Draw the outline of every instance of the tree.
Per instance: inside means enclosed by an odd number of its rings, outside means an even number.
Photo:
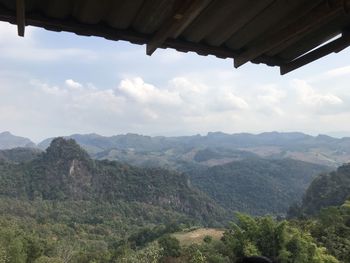
[[[197,250],[195,250],[189,262],[192,263],[207,263],[206,258],[198,248]]]
[[[338,263],[337,259],[327,253],[326,248],[318,247],[310,234],[295,227],[286,221],[277,222],[270,217],[261,217],[253,218],[247,215],[237,214],[238,223],[231,223],[230,227],[224,234],[223,239],[228,251],[232,251],[229,255],[232,261],[239,259],[245,256],[264,256],[281,263]]]
[[[162,236],[158,241],[158,242],[160,246],[163,250],[163,255],[166,257],[176,257],[180,256],[180,245],[179,241],[175,238],[167,234],[167,235]]]

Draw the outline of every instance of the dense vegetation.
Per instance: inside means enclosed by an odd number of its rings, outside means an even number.
[[[305,187],[320,167],[294,160],[269,160],[251,158],[209,168],[199,166],[198,173],[192,173],[192,184],[185,175],[159,168],[139,168],[113,161],[95,161],[72,140],[59,138],[52,141],[51,146],[43,153],[31,153],[23,149],[6,152],[0,163],[0,263],[81,263],[90,262],[113,263],[172,263],[237,263],[247,256],[257,255],[271,258],[277,263],[350,263],[350,212],[349,187],[350,165],[344,165],[335,172],[318,176],[307,190],[302,205],[290,208],[290,220],[276,219],[270,216],[254,217],[239,213],[233,216],[231,204],[237,205],[231,195],[239,190],[238,185],[244,186],[242,174],[246,176],[246,185],[253,188],[240,189],[250,194],[263,188],[267,190],[254,196],[273,207],[274,201],[269,195],[275,195],[282,200],[286,197],[293,199],[295,186]],[[187,231],[200,224],[225,226],[223,236],[219,241],[205,235],[203,243],[182,246],[172,233]],[[217,187],[215,198],[230,212],[232,222],[226,225],[227,213],[220,205],[192,185],[195,178],[208,187]],[[196,158],[201,161],[216,155],[215,151],[203,150]],[[194,167],[185,162],[183,169],[190,170]],[[242,198],[247,202],[245,209],[252,200]],[[268,189],[265,183],[273,187]]]
[[[16,164],[5,162],[0,163],[0,195],[4,196],[29,200],[82,201],[94,201],[107,202],[112,204],[119,201],[130,202],[138,202],[159,207],[184,214],[200,221],[213,223],[222,221],[224,217],[224,210],[203,193],[190,186],[188,179],[185,175],[158,168],[142,169],[111,161],[94,161],[72,140],[58,138],[53,141],[47,151],[32,161]]]
[[[112,161],[95,161],[72,140],[56,138],[44,153],[37,153],[19,164],[13,160],[3,159],[0,164],[0,262],[119,262],[122,254],[118,252],[121,248],[140,249],[147,243],[155,240],[164,234],[178,230],[178,228],[200,223],[205,224],[221,224],[225,218],[225,211],[204,194],[189,185],[188,179],[185,175],[158,168],[142,169]],[[12,150],[18,158],[23,155],[23,151]]]
[[[327,167],[289,159],[275,160],[256,158],[250,158],[244,160],[232,162],[227,164],[206,168],[196,168],[188,171],[192,183],[224,207],[231,210],[245,212],[250,214],[261,215],[266,214],[283,215],[288,208],[293,202],[300,201],[304,192],[314,177],[323,171],[327,171]]]
[[[17,163],[30,161],[36,158],[42,152],[38,149],[32,148],[17,147],[12,149],[0,150],[0,161],[11,162]]]
[[[154,240],[164,234],[178,230],[178,226],[185,226],[194,223],[189,218],[181,214],[138,202],[118,202],[113,204],[89,201],[27,201],[4,198],[0,200],[1,211],[0,224],[0,262],[106,262],[119,262],[112,258],[116,256],[117,248],[126,247],[135,249],[143,247],[146,243]],[[6,257],[8,261],[1,261],[1,257]]]
[[[0,262],[58,262],[111,262],[144,263],[171,262],[232,263],[239,262],[244,256],[261,255],[271,258],[280,263],[308,262],[317,263],[328,263],[349,262],[349,227],[348,222],[350,215],[349,203],[339,208],[330,208],[338,210],[336,223],[333,219],[334,215],[330,210],[317,219],[305,221],[276,221],[270,217],[261,217],[255,218],[242,214],[237,214],[237,220],[228,226],[221,240],[214,240],[206,236],[203,243],[182,247],[177,239],[168,234],[188,226],[188,224],[175,222],[167,225],[162,224],[145,226],[149,221],[145,218],[141,219],[138,225],[133,222],[128,223],[122,219],[137,217],[141,215],[130,213],[130,209],[125,207],[125,217],[119,215],[120,209],[114,210],[114,206],[106,206],[95,203],[85,206],[80,203],[60,203],[56,206],[50,202],[36,202],[27,203],[10,201],[7,205],[6,214],[0,217]],[[101,216],[97,218],[91,217],[97,213]],[[97,210],[105,210],[102,214]],[[142,211],[146,214],[152,212]],[[159,209],[158,213],[164,213]],[[124,236],[119,235],[124,232]]]
[[[312,235],[316,240],[319,244],[327,248],[329,252],[337,258],[342,262],[350,262],[350,199],[342,205],[337,207],[330,207],[322,209],[318,216],[316,221],[311,221],[310,225]]]
[[[312,183],[306,192],[301,205],[293,205],[289,210],[288,215],[293,221],[304,229],[308,229],[319,244],[327,248],[329,252],[342,262],[350,262],[350,186],[350,164],[345,164],[334,171],[327,174],[320,174]]]
[[[242,214],[238,214],[236,222],[230,224],[221,240],[217,241],[207,238],[203,244],[199,245],[192,245],[182,250],[178,262],[205,262],[214,263],[223,262],[221,263],[239,262],[244,256],[264,256],[280,263],[292,263],[296,262],[315,263],[335,263],[339,262],[335,257],[329,254],[325,248],[318,244],[316,240],[311,236],[309,231],[286,221],[281,221],[277,222],[270,217],[263,217],[253,218],[247,215]]]
[[[302,213],[311,214],[315,214],[322,208],[330,206],[338,206],[344,203],[344,200],[350,198],[350,164],[347,164],[340,167],[335,171],[325,174],[320,175],[313,181],[308,189],[305,194],[302,205],[301,209]]]

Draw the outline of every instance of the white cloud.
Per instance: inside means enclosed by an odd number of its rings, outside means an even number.
[[[293,85],[295,88],[299,97],[301,103],[307,106],[318,108],[341,105],[343,103],[342,99],[335,95],[329,92],[325,93],[321,93],[316,91],[312,86],[305,81],[303,80],[293,80]]]
[[[286,101],[284,101],[287,96],[287,92],[282,88],[284,87],[277,87],[277,85],[273,84],[269,84],[267,85],[263,85],[258,87],[255,96],[256,96],[256,100],[254,104],[254,107],[255,105],[257,111],[265,114],[268,115],[274,114],[275,115],[282,116],[286,113],[285,112],[282,108],[286,108],[284,102]]]
[[[245,99],[236,95],[231,91],[226,89],[222,89],[224,90],[211,90],[211,96],[207,97],[211,99],[207,99],[207,104],[210,108],[211,109],[217,111],[229,111],[248,110],[249,106]]]
[[[259,100],[267,104],[276,104],[282,102],[280,101],[286,97],[286,95],[287,95],[285,90],[282,90],[282,87],[278,88],[277,85],[273,84],[274,85],[265,85],[260,87],[259,90],[260,91],[258,95],[257,96],[258,100]]]
[[[350,130],[350,96],[348,80],[350,68],[346,63],[346,51],[341,57],[337,56],[339,67],[327,71],[327,67],[322,67],[323,73],[316,68],[311,77],[307,67],[294,73],[302,79],[291,81],[289,76],[277,77],[277,72],[264,66],[249,65],[238,70],[232,69],[232,60],[221,60],[211,56],[203,57],[190,52],[186,54],[169,49],[165,50],[160,49],[151,57],[145,55],[145,46],[134,45],[123,41],[116,42],[94,37],[82,37],[67,33],[55,33],[27,26],[24,38],[18,37],[16,27],[7,23],[0,23],[0,58],[2,62],[0,69],[0,130],[10,130],[16,133],[37,138],[74,133],[86,133],[95,132],[108,135],[129,132],[135,132],[144,134],[173,135],[193,134],[219,130],[226,132],[254,132],[274,130],[300,130],[306,132],[326,132],[329,127],[333,130]]]
[[[185,77],[177,77],[169,81],[169,86],[170,84],[172,90],[176,91],[184,102],[187,103],[187,108],[194,112],[205,114],[209,111],[229,111],[246,110],[250,108],[246,100],[242,97],[236,94],[233,87],[227,87],[226,85],[222,85],[218,83],[214,86],[208,86],[202,79],[202,81],[197,78]]]
[[[150,104],[158,104],[170,106],[171,105],[178,105],[182,103],[181,99],[176,92],[172,92],[166,89],[160,89],[150,84],[144,82],[142,78],[137,77],[132,79],[126,79],[122,80],[116,91],[117,95],[124,96],[139,103]]]
[[[307,77],[289,82],[288,78],[263,78],[260,73],[246,71],[247,67],[239,70],[233,70],[230,61],[181,53],[171,50],[159,50],[151,57],[146,56],[144,47],[133,46],[128,43],[117,43],[95,38],[83,38],[65,33],[63,37],[72,42],[53,43],[57,35],[51,34],[47,43],[43,37],[45,31],[27,26],[25,39],[18,37],[16,27],[5,23],[0,23],[0,58],[4,61],[0,73],[0,130],[8,130],[37,138],[74,133],[90,133],[113,134],[129,132],[172,135],[192,134],[218,130],[229,132],[255,132],[273,130],[325,131],[332,124],[332,130],[350,130],[346,123],[350,116],[350,94],[347,89],[350,66],[345,66],[330,70],[313,78]]]
[[[45,83],[43,83],[37,80],[33,80],[29,83],[39,88],[44,93],[49,94],[47,95],[58,96],[64,96],[68,94],[68,91],[57,86],[51,86]]]
[[[69,88],[77,90],[81,90],[83,86],[82,84],[71,79],[67,79],[65,82],[65,83]]]
[[[350,66],[344,66],[346,67],[342,67],[336,68],[326,72],[325,74],[327,77],[331,77],[332,78],[350,74]]]
[[[203,133],[208,131],[219,130],[230,132],[249,131],[253,132],[279,129],[288,130],[297,130],[301,127],[311,130],[333,123],[333,130],[337,127],[333,120],[339,121],[344,118],[350,117],[350,112],[343,108],[345,100],[337,94],[330,92],[318,91],[304,80],[295,80],[290,87],[282,87],[275,84],[268,84],[252,86],[248,92],[237,84],[225,85],[219,79],[216,86],[210,86],[200,79],[182,76],[178,76],[170,80],[162,87],[145,82],[141,77],[126,78],[120,81],[114,88],[100,89],[89,83],[80,83],[73,79],[67,79],[60,84],[53,84],[40,80],[31,80],[27,86],[24,78],[0,78],[0,101],[1,123],[0,130],[21,131],[17,134],[24,134],[24,129],[35,129],[31,133],[40,138],[48,136],[75,133],[86,133],[95,132],[108,135],[129,132],[135,132],[145,134],[160,134],[173,135]],[[333,113],[337,116],[332,119]]]
[[[62,130],[82,133],[95,132],[115,134],[120,132],[159,133],[180,129],[185,133],[199,128],[208,129],[213,121],[219,126],[228,120],[234,118],[235,114],[249,109],[248,104],[245,99],[236,95],[233,91],[223,87],[212,88],[187,78],[179,77],[173,79],[163,88],[147,83],[141,77],[123,79],[114,89],[99,89],[90,84],[79,83],[73,79],[67,79],[60,85],[54,85],[38,80],[31,80],[27,86],[20,79],[18,83],[15,79],[9,80],[8,84],[19,89],[8,89],[0,88],[0,93],[4,92],[4,96],[0,98],[0,104],[5,113],[11,111],[18,123],[25,118],[30,122],[39,123],[47,127],[40,132],[55,134]],[[18,127],[12,122],[4,121],[3,125],[7,124]],[[10,105],[18,105],[12,109]],[[16,94],[22,94],[19,98]],[[24,99],[20,102],[20,97]]]

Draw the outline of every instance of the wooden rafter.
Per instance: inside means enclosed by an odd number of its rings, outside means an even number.
[[[147,55],[152,55],[155,50],[163,44],[165,40],[169,38],[169,37],[174,38],[178,37],[183,31],[200,13],[210,2],[212,0],[186,0],[184,1],[180,1],[182,4],[176,9],[174,13],[162,26],[155,34],[152,38],[147,44],[146,51]]]
[[[350,45],[350,35],[348,32],[344,32],[341,37],[312,51],[292,61],[287,63],[280,66],[280,71],[281,75],[283,75],[294,70],[314,61],[318,59],[334,52],[337,53],[346,48]]]
[[[63,31],[87,35],[88,36],[97,36],[116,41],[121,40],[125,40],[135,44],[144,44],[149,42],[151,38],[149,35],[126,30],[112,28],[99,25],[87,25],[76,20],[72,19],[61,19],[49,18],[39,13],[32,12],[26,16],[26,24],[33,26],[42,27],[48,30],[60,32]],[[179,51],[186,52],[188,51],[195,52],[200,55],[213,55],[220,58],[232,58],[237,55],[237,53],[225,47],[214,47],[204,44],[198,44],[178,39],[169,38],[164,41],[160,47],[161,48],[173,48]],[[10,10],[0,5],[0,20],[9,22],[15,25],[16,21],[16,15]]]
[[[18,35],[24,37],[25,29],[25,0],[16,0],[16,19]]]
[[[225,43],[229,38],[240,30],[244,27],[255,18],[262,12],[266,9],[270,8],[271,5],[277,1],[271,0],[260,0],[256,1],[252,4],[253,1],[245,1],[243,6],[247,11],[243,13],[241,12],[236,12],[233,16],[229,16],[221,23],[226,25],[215,32],[215,38],[210,41],[209,43],[216,46],[219,46]],[[230,0],[234,3],[235,1]],[[234,17],[234,20],[231,18]]]
[[[267,38],[267,41],[265,41],[248,49],[237,56],[234,61],[234,65],[236,68],[258,57],[272,49],[277,47],[288,41],[298,39],[306,34],[311,32],[316,29],[321,28],[325,24],[331,21],[336,17],[344,12],[344,6],[350,5],[350,0],[334,0],[332,1],[324,1],[318,6],[314,9],[306,16],[274,34],[273,36]]]
[[[72,4],[69,0],[55,1],[55,7],[50,1],[24,0],[11,1],[7,0],[0,0],[0,21],[7,21],[18,26],[18,35],[24,36],[26,25],[42,27],[48,30],[73,32],[79,35],[96,36],[116,41],[123,40],[136,44],[147,44],[147,54],[151,55],[157,48],[173,48],[182,52],[195,52],[200,55],[212,55],[222,58],[229,58],[234,59],[235,68],[249,61],[274,66],[279,66],[283,74],[295,69],[333,52],[337,52],[350,45],[350,38],[348,33],[343,33],[339,39],[313,50],[313,48],[350,27],[350,0],[300,0],[292,5],[283,5],[284,0],[262,0],[257,3],[253,0],[236,0],[231,2],[219,0],[166,0],[160,1],[166,10],[159,6],[154,10],[157,0],[149,2],[139,0],[143,7],[143,12],[138,11],[141,4],[123,8],[116,4],[104,9],[97,14],[94,5],[99,5],[99,1],[95,0],[90,1],[91,6],[84,11],[84,16],[68,7]],[[118,16],[114,15],[120,7],[128,20],[127,24],[122,24]],[[84,3],[78,1],[76,5],[79,10],[85,9]]]
[[[195,52],[200,55],[213,55],[219,58],[231,58],[233,59],[238,53],[224,47],[217,47],[209,46],[205,44],[200,44],[184,41],[180,41],[176,39],[167,39],[160,48],[173,48],[179,51],[184,52],[190,51]]]
[[[265,64],[269,66],[280,66],[285,62],[281,59],[276,57],[271,57],[264,55],[261,56],[251,61],[253,63],[257,64],[261,64],[261,63]]]

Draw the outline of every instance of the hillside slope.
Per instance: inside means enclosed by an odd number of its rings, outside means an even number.
[[[8,162],[16,162],[14,163],[25,162],[30,161],[36,158],[41,152],[41,150],[34,148],[30,148],[18,147],[16,148],[8,149],[4,150],[0,150],[0,160]]]
[[[321,208],[332,206],[338,206],[342,205],[345,201],[350,199],[350,164],[346,164],[341,166],[335,171],[329,173],[325,173],[320,175],[314,179],[310,186],[307,190],[303,198],[301,209],[303,213],[309,214],[313,215],[319,212]]]
[[[259,158],[252,158],[233,162],[228,164],[206,168],[201,170],[195,169],[189,172],[192,183],[224,207],[228,209],[259,215],[268,213],[273,214],[284,214],[292,203],[301,199],[304,192],[314,177],[320,173],[328,170],[328,167],[308,163],[289,159],[277,160],[271,160]]]
[[[188,179],[185,175],[158,168],[150,169],[142,169],[111,161],[94,161],[89,156],[74,140],[66,140],[61,137],[53,140],[47,150],[37,158],[29,162],[17,164],[5,162],[0,163],[0,195],[28,200],[85,201],[96,201],[107,202],[112,204],[119,201],[130,202],[137,202],[184,214],[189,217],[204,222],[213,222],[223,220],[224,210],[203,193],[190,186]]]

